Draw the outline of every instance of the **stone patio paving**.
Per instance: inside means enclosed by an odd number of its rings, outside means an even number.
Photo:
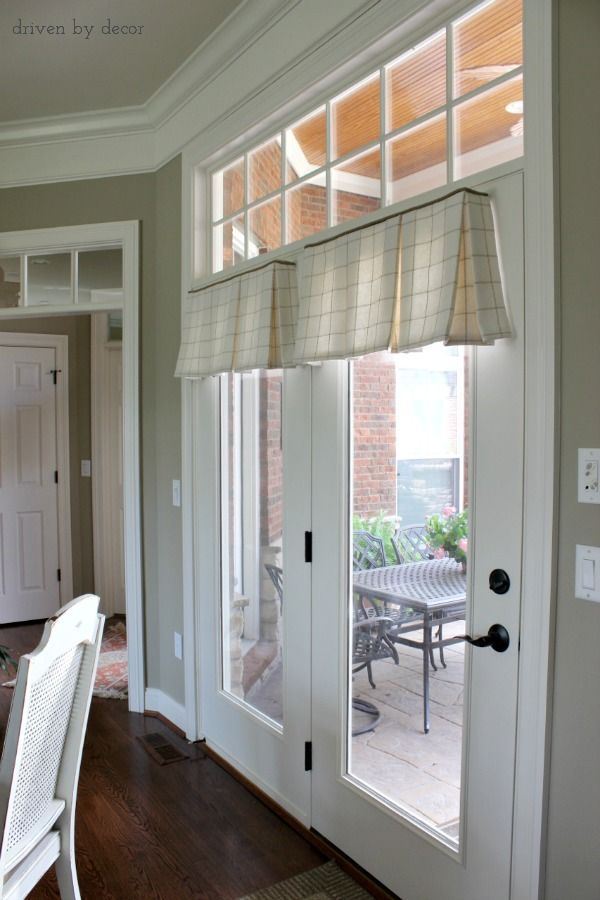
[[[382,716],[374,730],[352,737],[350,773],[391,802],[402,807],[427,825],[441,831],[451,839],[457,840],[460,803],[464,661],[464,644],[458,644],[444,649],[447,668],[430,671],[430,733],[423,733],[423,702],[422,651],[398,645],[399,665],[390,660],[376,662],[373,667],[375,690],[369,685],[366,670],[361,671],[353,680],[353,696],[374,702]],[[458,622],[448,627],[443,636],[464,632],[464,623]],[[434,657],[438,665],[437,650]]]

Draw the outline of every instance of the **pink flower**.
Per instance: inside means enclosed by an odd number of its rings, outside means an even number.
[[[462,551],[466,553],[467,551],[468,546],[468,542],[467,538],[462,537],[464,538],[460,538],[457,542],[457,548]]]
[[[442,509],[442,516],[446,518],[448,518],[456,513],[456,508],[453,506],[447,506]]]
[[[443,547],[440,547],[435,549],[433,555],[435,559],[440,559],[445,557],[446,553],[446,552]]]

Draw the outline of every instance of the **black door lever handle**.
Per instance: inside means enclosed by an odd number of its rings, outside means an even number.
[[[509,634],[506,628],[500,624],[495,624],[489,627],[488,634],[478,637],[472,637],[464,634],[463,639],[474,646],[481,647],[490,647],[497,652],[503,652],[508,649],[510,642]]]

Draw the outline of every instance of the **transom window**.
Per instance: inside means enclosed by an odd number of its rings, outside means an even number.
[[[522,0],[487,0],[300,119],[212,175],[212,266],[214,272],[318,233],[327,228],[485,170],[523,155]]]

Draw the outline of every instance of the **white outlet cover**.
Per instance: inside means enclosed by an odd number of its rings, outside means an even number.
[[[581,503],[600,503],[600,449],[590,448],[580,448],[578,451],[578,501]]]

